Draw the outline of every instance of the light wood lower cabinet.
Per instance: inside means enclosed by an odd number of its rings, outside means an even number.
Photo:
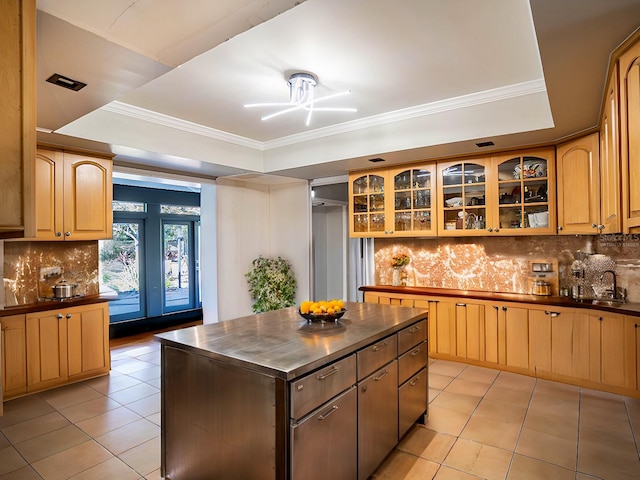
[[[2,343],[0,347],[2,354],[1,362],[2,370],[2,388],[4,399],[8,399],[25,394],[27,386],[26,359],[25,322],[25,315],[13,315],[0,318],[2,334]]]
[[[108,304],[105,302],[97,304],[64,308],[42,312],[26,314],[27,393],[47,389],[73,381],[108,373],[110,369],[110,357],[108,339]]]
[[[412,306],[428,309],[429,355],[433,358],[453,360],[500,369],[640,398],[640,318],[586,308],[559,307],[510,302],[497,302],[438,296],[426,296],[380,292],[365,292],[365,301]]]
[[[518,371],[529,368],[529,352],[521,345],[528,345],[529,340],[528,327],[529,322],[527,309],[508,304],[489,302],[486,307],[485,326],[484,330],[485,362],[501,368],[508,367]]]

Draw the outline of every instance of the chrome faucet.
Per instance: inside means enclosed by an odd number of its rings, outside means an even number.
[[[613,286],[612,290],[606,290],[606,292],[610,292],[612,294],[612,298],[615,299],[617,298],[617,282],[616,275],[615,271],[611,270],[607,270],[602,273],[600,277],[600,281],[604,281],[605,274],[610,273],[612,277],[613,281]]]

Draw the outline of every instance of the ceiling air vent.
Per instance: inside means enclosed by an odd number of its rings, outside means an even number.
[[[45,81],[74,91],[78,91],[85,87],[87,84],[58,74],[54,74]]]
[[[484,147],[493,146],[495,145],[494,142],[490,141],[484,141],[486,142],[482,142],[476,143],[476,146],[481,148]]]
[[[382,158],[378,158],[380,157],[376,158],[369,159],[370,162],[375,163],[383,162],[386,161]]]

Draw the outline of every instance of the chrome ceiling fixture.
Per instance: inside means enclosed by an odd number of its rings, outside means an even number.
[[[294,73],[289,76],[288,81],[290,92],[290,98],[288,103],[263,103],[245,104],[245,108],[280,106],[284,106],[289,107],[264,116],[260,119],[265,121],[281,115],[299,110],[307,111],[306,124],[309,127],[312,114],[315,111],[357,112],[356,108],[326,107],[316,107],[316,104],[327,100],[345,95],[350,94],[350,90],[315,98],[314,91],[318,81],[314,75],[307,73]]]

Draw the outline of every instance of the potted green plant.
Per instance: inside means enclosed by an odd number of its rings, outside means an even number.
[[[280,257],[271,259],[260,256],[252,261],[252,268],[246,275],[249,286],[249,292],[254,302],[252,306],[253,313],[259,313],[278,309],[288,307],[295,305],[295,297],[297,285],[290,263],[286,260]]]

